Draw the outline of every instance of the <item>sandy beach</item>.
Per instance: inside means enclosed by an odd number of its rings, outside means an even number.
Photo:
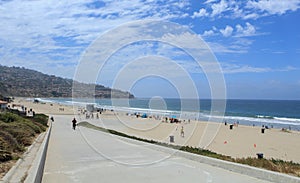
[[[29,110],[31,109],[37,113],[51,114],[54,115],[54,114],[59,115],[59,114],[66,115],[73,115],[74,113],[73,106],[62,105],[57,103],[49,103],[45,102],[35,103],[34,104],[33,99],[22,98],[16,97],[18,98],[15,98],[13,103],[9,105],[12,107],[13,104],[17,106],[13,107],[16,109],[20,109],[22,105],[23,106],[27,108],[27,110]]]
[[[28,109],[32,109],[37,113],[44,113],[50,115],[67,115],[70,120],[70,127],[72,118],[75,116],[78,122],[83,121],[87,121],[95,125],[104,127],[109,129],[113,129],[127,134],[158,141],[170,143],[170,136],[174,136],[174,144],[206,148],[207,149],[220,154],[241,158],[242,157],[257,157],[257,153],[263,153],[264,157],[278,159],[300,163],[300,131],[283,131],[280,129],[266,129],[265,133],[261,133],[261,127],[245,126],[241,125],[235,126],[231,130],[229,123],[228,125],[217,123],[210,123],[202,121],[187,121],[179,123],[165,123],[162,119],[146,118],[136,118],[136,116],[129,116],[123,112],[106,111],[99,115],[99,119],[96,118],[96,112],[93,119],[86,119],[85,115],[78,115],[77,107],[61,105],[62,104],[48,103],[35,103],[22,98],[16,98],[13,104],[24,105]],[[181,131],[182,127],[184,132],[184,137],[182,136]]]

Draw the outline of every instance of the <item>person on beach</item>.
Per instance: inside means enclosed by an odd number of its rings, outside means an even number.
[[[75,118],[72,120],[73,128],[75,130],[77,123],[76,125],[77,121]]]
[[[181,132],[181,137],[184,137],[184,129],[182,125]]]

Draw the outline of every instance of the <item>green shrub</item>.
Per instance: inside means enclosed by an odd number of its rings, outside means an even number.
[[[0,131],[0,140],[1,138],[0,149],[2,150],[16,152],[22,151],[25,149],[23,148],[22,148],[14,137],[9,133],[5,131],[1,130]]]
[[[12,113],[7,112],[5,113],[0,114],[0,121],[2,121],[6,123],[8,123],[18,121],[22,119],[22,118],[17,115]]]
[[[48,120],[48,116],[40,114],[35,115],[35,117],[25,117],[19,116],[15,110],[14,113],[7,112],[3,113],[0,113],[0,162],[4,162],[10,160],[16,160],[21,156],[20,153],[25,151],[25,147],[31,145],[34,138],[40,133],[46,130]]]
[[[27,126],[27,127],[32,129],[36,135],[37,134],[38,134],[42,132],[42,129],[37,125],[33,122],[28,120],[24,120],[22,124]]]
[[[31,144],[32,139],[35,135],[35,134],[34,130],[29,127],[28,125],[20,123],[15,123],[15,122],[8,125],[6,125],[0,124],[1,129],[2,129],[8,133],[9,133],[16,139],[19,144],[26,146]]]
[[[47,127],[47,125],[49,117],[47,115],[43,114],[37,114],[32,118],[30,119],[33,121],[39,123]]]

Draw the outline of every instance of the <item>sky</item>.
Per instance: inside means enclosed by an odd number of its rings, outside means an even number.
[[[127,25],[133,22],[136,26],[142,21],[153,21],[171,22],[191,31],[189,35],[183,32],[174,39],[180,41],[185,40],[185,44],[190,48],[199,49],[203,47],[211,52],[213,63],[217,62],[216,67],[220,67],[222,76],[218,82],[210,77],[214,75],[199,64],[183,49],[171,44],[172,33],[165,32],[158,40],[148,40],[132,42],[123,46],[111,53],[108,60],[98,73],[94,82],[110,87],[114,87],[132,92],[136,97],[165,97],[172,98],[181,96],[182,90],[190,91],[190,87],[196,89],[200,98],[209,98],[217,97],[211,93],[212,89],[219,90],[217,86],[224,84],[217,83],[223,79],[225,88],[220,87],[225,94],[226,98],[239,99],[277,99],[300,100],[300,0],[251,0],[247,1],[225,0],[208,0],[204,1],[192,0],[145,0],[118,1],[108,0],[101,1],[95,0],[75,0],[71,1],[37,0],[0,0],[0,64],[7,66],[19,66],[66,78],[76,78],[80,63],[84,62],[85,54],[89,52],[94,43],[104,43],[98,47],[106,49],[108,44],[112,49],[114,44],[103,42],[104,38],[108,39],[121,40],[128,36],[136,37],[138,30],[128,29],[131,33],[115,30],[127,30]],[[123,81],[127,78],[131,78],[131,83],[125,86]],[[103,55],[96,55],[99,60],[98,65],[103,62],[101,59]],[[89,71],[94,68],[86,68],[85,75],[89,75]],[[150,73],[154,70],[161,70],[160,74],[156,72]],[[192,36],[200,42],[193,42]],[[164,25],[157,29],[163,31]],[[118,82],[124,85],[114,85]],[[117,75],[122,79],[116,80]],[[185,82],[190,79],[193,83]],[[162,74],[163,72],[176,74]]]

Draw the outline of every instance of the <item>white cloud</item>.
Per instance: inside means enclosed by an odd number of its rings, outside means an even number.
[[[207,30],[209,31],[204,31],[204,34],[203,32],[202,36],[207,37],[215,35],[215,32],[212,30]]]
[[[247,53],[251,45],[254,41],[255,40],[251,39],[252,36],[263,35],[256,32],[256,28],[254,26],[247,22],[245,26],[244,24],[243,26],[239,24],[233,27],[229,25],[226,25],[226,27],[218,29],[219,28],[214,27],[210,30],[208,30],[204,31],[201,35],[207,42],[210,46],[214,53],[228,54],[232,53],[236,53],[240,54]],[[221,43],[215,40],[223,39],[219,36],[227,37],[229,41],[226,41],[226,43]]]
[[[233,32],[233,28],[232,27],[227,25],[225,29],[220,29],[220,33],[221,32],[223,36],[227,37],[231,36]]]
[[[234,15],[229,15],[233,18],[239,18],[244,16],[243,9],[241,9],[239,5],[234,3],[231,3],[232,7],[231,6],[231,10],[233,14]]]
[[[237,37],[243,37],[252,36],[256,35],[256,29],[253,25],[248,22],[246,22],[246,26],[244,27],[243,28],[240,24],[236,25]]]
[[[221,63],[222,69],[224,74],[228,74],[243,73],[258,73],[275,72],[286,72],[295,70],[299,70],[300,69],[291,66],[287,66],[283,68],[279,68],[261,67],[256,67],[248,65],[242,65],[226,63]]]
[[[248,49],[250,45],[255,41],[251,39],[250,39],[247,37],[234,37],[235,39],[233,43],[231,44],[236,45],[237,45],[237,49],[238,47],[241,48]]]
[[[259,33],[256,32],[256,28],[251,24],[248,22],[245,23],[247,24],[243,27],[242,25],[238,24],[235,26],[235,30],[232,26],[228,25],[223,29],[219,29],[219,30],[215,27],[214,26],[211,30],[207,30],[201,35],[206,37],[210,36],[213,36],[218,35],[218,32],[225,37],[228,37],[233,36],[238,38],[239,37],[246,37],[255,36]]]
[[[203,34],[199,35],[205,37],[209,37],[217,35],[217,32],[218,30],[214,25],[211,30],[207,30],[203,32]]]
[[[279,69],[277,70],[280,71],[285,72],[298,70],[300,69],[293,66],[286,66],[285,68]]]
[[[295,11],[300,8],[300,1],[298,0],[260,0],[258,1],[250,1],[247,3],[247,7],[256,9],[263,12],[265,11],[266,12],[269,14],[277,14],[281,15],[286,13],[288,11]]]
[[[203,3],[205,4],[209,4],[217,1],[219,0],[208,0]]]
[[[227,11],[228,7],[227,1],[223,0],[222,0],[218,3],[212,4],[211,9],[212,7],[212,12],[211,16],[213,17],[222,13],[223,12]]]
[[[1,26],[0,33],[0,55],[6,55],[4,59],[3,56],[0,64],[9,64],[14,63],[20,66],[34,66],[33,69],[46,70],[47,66],[46,62],[53,63],[62,62],[77,61],[80,54],[90,43],[104,32],[124,23],[147,18],[163,20],[185,17],[187,14],[181,10],[187,8],[189,2],[185,1],[169,0],[166,4],[156,0],[148,1],[137,0],[127,1],[119,1],[107,0],[99,5],[95,1],[89,0],[76,0],[64,2],[59,2],[54,0],[42,1],[20,0],[12,0],[10,1],[0,2],[0,22]],[[61,75],[65,75],[62,69]],[[44,63],[45,69],[41,68]]]
[[[248,14],[242,17],[242,18],[246,20],[249,19],[255,19],[259,18],[259,14],[255,13],[252,13]]]
[[[213,53],[223,53],[221,54],[228,53],[246,53],[247,51],[244,46],[232,45],[227,46],[216,42],[207,42],[210,48],[212,49]]]
[[[265,68],[255,67],[247,65],[240,65],[234,64],[222,63],[221,66],[222,64],[223,73],[226,74],[243,73],[259,73],[268,72],[272,71],[272,69],[267,67]]]
[[[274,51],[271,53],[278,54],[285,54],[287,52],[281,51]]]
[[[192,18],[203,17],[205,17],[209,15],[206,10],[207,9],[201,8],[198,12],[194,12],[192,16]]]
[[[256,20],[262,17],[273,15],[282,15],[286,13],[298,10],[300,7],[300,0],[253,0],[247,1],[225,0],[208,0],[204,2],[206,9],[202,8],[197,12],[193,16],[200,14],[200,10],[203,9],[202,12],[204,16],[204,9],[205,11],[205,16],[210,16],[214,18],[226,18],[233,19],[238,18],[246,20],[248,19],[252,19]]]

